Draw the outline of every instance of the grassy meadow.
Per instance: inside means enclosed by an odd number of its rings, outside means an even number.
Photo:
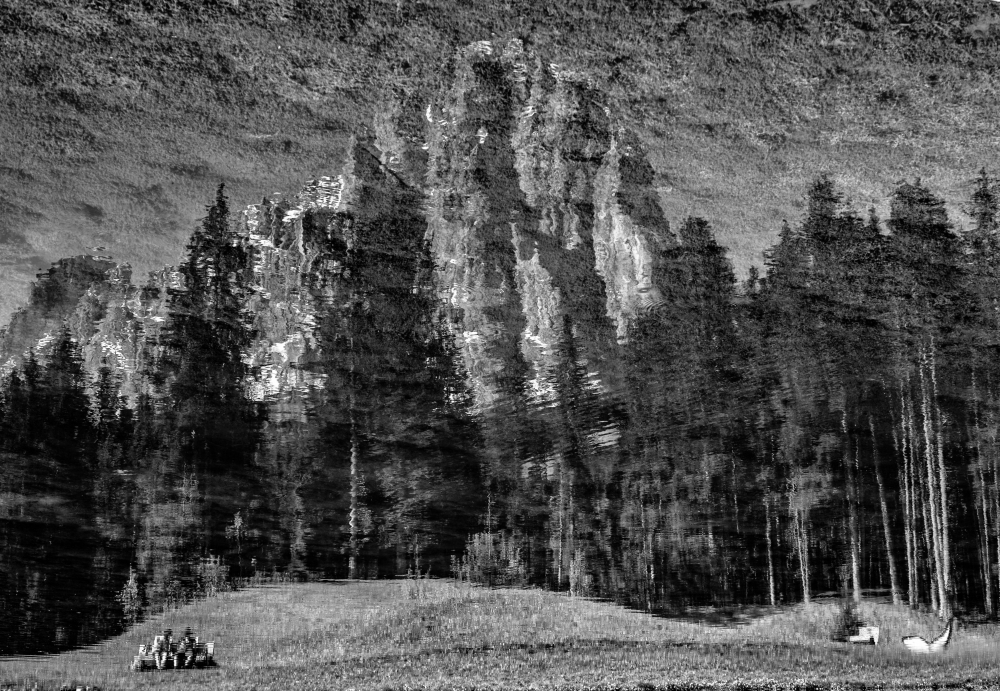
[[[338,170],[346,139],[394,98],[428,100],[446,78],[446,63],[456,48],[477,40],[519,37],[544,58],[583,73],[606,95],[616,117],[640,133],[654,166],[663,205],[672,223],[691,213],[710,219],[742,276],[773,242],[783,219],[798,220],[807,184],[820,172],[830,172],[861,214],[874,205],[885,217],[889,195],[899,180],[920,175],[930,188],[946,198],[958,224],[971,180],[982,166],[995,173],[1000,144],[995,125],[1000,69],[1000,5],[986,0],[895,1],[799,0],[698,0],[539,3],[525,0],[70,0],[0,0],[0,252],[0,324],[23,299],[38,267],[97,245],[144,273],[180,259],[185,239],[221,180],[227,182],[234,205],[252,203],[277,191],[293,195],[305,179]]]
[[[136,625],[125,634],[89,649],[47,657],[6,659],[0,670],[0,686],[56,688],[65,683],[100,686],[104,689],[288,689],[482,689],[827,688],[883,687],[888,688],[995,688],[1000,682],[997,660],[1000,633],[995,627],[957,628],[950,646],[941,655],[915,656],[902,647],[900,636],[913,633],[931,637],[942,627],[934,617],[887,604],[865,602],[858,611],[869,624],[881,626],[882,641],[875,647],[830,642],[829,634],[840,609],[834,600],[755,613],[732,628],[655,617],[606,603],[533,589],[490,590],[451,580],[410,579],[401,581],[355,581],[272,586],[227,593],[172,610]],[[190,625],[205,640],[215,640],[217,667],[201,670],[129,672],[127,666],[137,647],[166,625],[178,632]]]

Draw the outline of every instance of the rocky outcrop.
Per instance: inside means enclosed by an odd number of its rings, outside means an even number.
[[[428,173],[426,179],[428,240],[437,265],[438,292],[452,317],[451,331],[462,352],[470,387],[480,408],[494,406],[503,383],[523,376],[528,389],[543,398],[552,395],[556,353],[569,338],[592,385],[605,389],[617,386],[618,346],[627,339],[628,327],[645,306],[657,300],[656,274],[659,250],[675,244],[652,189],[652,170],[633,136],[620,130],[585,79],[556,65],[545,65],[514,40],[503,47],[480,41],[457,54],[452,90],[428,107]]]
[[[256,338],[244,357],[256,375],[250,387],[257,400],[286,401],[329,385],[329,348],[319,330],[373,290],[388,296],[401,288],[385,276],[408,276],[413,294],[432,293],[438,301],[437,326],[453,341],[474,409],[484,412],[525,391],[542,402],[555,396],[555,372],[570,352],[588,387],[605,392],[619,386],[618,363],[630,323],[648,305],[659,301],[658,258],[674,241],[656,199],[652,171],[635,137],[622,130],[584,77],[554,64],[544,64],[515,40],[501,46],[482,41],[459,51],[452,63],[451,87],[426,106],[411,100],[389,105],[376,120],[373,138],[356,141],[341,169],[307,183],[295,198],[269,198],[242,211],[239,235],[251,250],[254,271],[246,306]],[[84,348],[89,368],[105,364],[123,372],[126,388],[149,355],[165,321],[167,292],[181,279],[173,269],[159,272],[142,288],[131,286],[128,268],[90,257],[60,262],[36,288],[30,305],[17,315],[0,342],[5,363],[31,347],[44,348],[45,336],[67,319]],[[350,276],[348,263],[362,256],[385,265],[357,269],[368,274]],[[416,241],[410,236],[418,226],[423,236]],[[387,222],[395,214],[409,222]]]
[[[304,366],[318,357],[318,346],[315,336],[318,310],[322,309],[324,294],[314,295],[308,288],[313,272],[336,273],[339,268],[335,261],[317,261],[323,251],[308,236],[317,212],[338,209],[345,181],[340,177],[321,179],[307,186],[294,207],[284,202],[263,202],[244,211],[243,229],[253,250],[254,291],[249,301],[248,311],[255,315],[253,326],[257,336],[248,358],[249,364],[260,373],[253,387],[253,396],[259,400],[303,390],[323,384],[323,374],[310,372]]]
[[[653,182],[653,171],[635,137],[625,132],[618,132],[612,138],[595,180],[593,239],[596,270],[604,282],[607,298],[607,314],[615,321],[617,340],[625,342],[629,325],[643,310],[663,300],[656,279],[659,258],[664,250],[675,244],[657,200]]]
[[[38,280],[32,287],[28,304],[16,311],[10,322],[0,333],[0,366],[7,370],[19,362],[32,348],[44,359],[47,346],[65,322],[76,327],[78,337],[88,340],[105,317],[110,296],[121,291],[123,282],[128,283],[130,271],[127,266],[119,267],[113,262],[103,257],[83,255],[56,261],[47,272],[38,274]]]
[[[427,242],[435,267],[435,281],[448,329],[460,352],[475,409],[483,411],[497,405],[504,391],[518,390],[525,365],[518,351],[525,320],[516,277],[516,259],[511,239],[519,224],[524,224],[530,212],[517,185],[511,139],[517,105],[508,80],[512,65],[509,58],[494,56],[492,46],[483,42],[470,47],[457,59],[454,86],[438,103],[429,105],[425,113],[428,120],[426,194]]]

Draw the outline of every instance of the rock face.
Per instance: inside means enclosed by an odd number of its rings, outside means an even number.
[[[138,376],[146,363],[166,316],[165,306],[166,288],[177,278],[175,272],[165,270],[151,274],[147,286],[137,287],[132,284],[131,268],[100,257],[78,256],[57,261],[34,285],[29,303],[15,313],[10,323],[0,334],[0,369],[8,371],[15,366],[32,350],[41,361],[47,360],[55,334],[65,325],[80,344],[86,369],[95,374],[102,367],[109,367],[118,374],[123,394],[132,402],[142,386]]]
[[[250,387],[254,398],[276,402],[330,385],[328,344],[320,334],[321,325],[365,297],[348,265],[360,243],[369,242],[370,280],[384,283],[405,264],[411,293],[435,296],[437,330],[451,340],[475,411],[494,409],[511,395],[525,393],[541,403],[552,398],[560,356],[571,342],[574,364],[596,392],[615,388],[620,377],[617,364],[630,322],[658,297],[658,256],[675,242],[656,200],[651,168],[635,138],[620,128],[583,77],[540,60],[514,41],[502,46],[480,41],[457,53],[451,87],[429,104],[396,103],[378,118],[373,139],[358,139],[342,169],[308,183],[294,199],[267,199],[242,211],[239,233],[253,250],[253,293],[246,306],[257,338],[245,357],[257,373]],[[0,339],[0,357],[8,368],[31,347],[45,357],[46,338],[65,321],[84,348],[89,369],[105,364],[121,371],[128,394],[165,320],[166,294],[179,275],[170,269],[156,273],[142,289],[130,285],[129,269],[101,259],[83,257],[59,261],[37,284],[30,304],[16,315]],[[407,219],[397,237],[371,220],[389,215]],[[414,122],[423,122],[422,146],[415,133]],[[377,225],[380,238],[361,238]]]
[[[652,189],[652,171],[632,137],[616,128],[594,92],[582,79],[554,65],[544,65],[514,41],[501,48],[482,41],[458,54],[453,89],[426,109],[428,165],[426,180],[428,240],[436,264],[439,295],[453,318],[451,331],[462,353],[474,397],[481,409],[493,406],[503,386],[521,375],[517,367],[525,368],[530,392],[543,400],[552,396],[553,352],[571,337],[581,365],[597,388],[616,384],[617,345],[626,339],[628,326],[645,304],[656,301],[657,250],[674,243]]]
[[[88,340],[100,331],[98,325],[107,319],[109,311],[125,304],[129,297],[131,272],[129,266],[119,266],[104,258],[83,255],[56,261],[47,272],[38,275],[38,281],[33,285],[28,304],[17,311],[0,334],[0,362],[4,369],[10,369],[30,348],[43,352],[55,333],[64,322],[72,324],[77,332]]]
[[[310,182],[293,201],[266,201],[245,210],[242,229],[254,251],[254,294],[247,306],[257,337],[248,361],[260,373],[253,390],[258,399],[287,399],[292,392],[303,393],[325,387],[331,374],[327,367],[337,345],[323,342],[342,332],[335,323],[360,305],[367,312],[385,291],[406,271],[392,271],[400,260],[410,265],[409,272],[418,272],[424,224],[420,217],[419,197],[379,160],[379,153],[366,140],[354,142],[349,158],[339,174]],[[403,288],[407,294],[420,291],[414,275]]]

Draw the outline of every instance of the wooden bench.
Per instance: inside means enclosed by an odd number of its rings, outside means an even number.
[[[143,671],[147,669],[156,669],[156,663],[151,644],[141,644],[139,648],[138,654],[134,657],[130,667],[134,671]],[[214,641],[195,644],[195,655],[192,662],[193,667],[214,666]],[[173,668],[173,656],[177,650],[177,646],[173,645],[163,668]]]
[[[857,635],[853,635],[848,638],[849,642],[855,644],[877,645],[879,638],[879,627],[859,627],[859,631]]]

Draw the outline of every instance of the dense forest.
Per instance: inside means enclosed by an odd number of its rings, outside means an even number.
[[[314,181],[295,199],[271,199],[234,214],[222,186],[187,246],[184,262],[134,287],[125,267],[88,257],[63,260],[38,279],[30,303],[2,334],[6,360],[0,401],[0,594],[0,653],[63,649],[120,629],[123,622],[192,597],[266,579],[451,575],[492,584],[531,583],[662,612],[789,603],[835,594],[888,597],[911,606],[995,616],[1000,588],[1000,478],[998,466],[1000,280],[996,182],[984,171],[969,185],[968,231],[958,232],[940,200],[917,179],[895,188],[887,220],[849,208],[829,175],[805,181],[805,218],[785,225],[766,257],[766,272],[739,284],[708,220],[689,217],[673,232],[656,203],[649,164],[636,140],[616,127],[585,86],[508,48],[501,57],[478,45],[457,65],[453,88],[425,112],[400,110],[377,137],[355,140],[340,175]],[[427,129],[411,146],[420,117]]]

